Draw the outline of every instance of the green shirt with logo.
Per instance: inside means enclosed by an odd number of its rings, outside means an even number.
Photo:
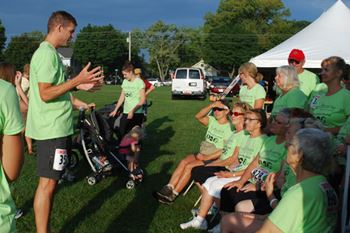
[[[296,87],[287,92],[287,93],[279,95],[274,101],[272,110],[271,115],[277,115],[282,109],[287,108],[297,108],[304,109],[307,99],[306,95],[298,88]]]
[[[223,148],[223,151],[220,157],[220,160],[224,160],[232,156],[237,145],[239,145],[243,137],[244,137],[248,134],[247,131],[243,130],[239,131],[241,132],[232,132],[231,136],[228,139]]]
[[[337,209],[338,200],[335,192],[327,181],[325,177],[319,175],[308,178],[293,186],[286,192],[277,206],[269,216],[269,220],[282,231],[286,233],[310,233],[308,232],[326,233],[333,232],[334,228],[336,224],[338,208]]]
[[[266,91],[265,90],[260,84],[256,84],[250,89],[249,90],[247,85],[242,85],[239,92],[239,98],[241,102],[245,102],[249,104],[253,109],[254,107],[255,101],[259,99],[265,99],[266,95]]]
[[[236,168],[232,169],[235,171],[240,171],[246,169],[248,166],[255,158],[259,153],[266,138],[266,135],[262,135],[257,137],[252,138],[249,134],[242,138],[242,139],[239,146],[238,160],[239,164]]]
[[[285,158],[287,153],[284,142],[279,144],[276,143],[276,136],[269,136],[271,137],[266,137],[262,146],[259,153],[259,161],[258,159],[259,166],[255,169],[252,172],[252,178],[250,181],[254,183],[258,181],[264,181],[267,175],[272,172],[272,173],[276,173],[280,171],[281,169],[281,165]]]
[[[214,144],[216,148],[221,149],[225,146],[224,145],[231,135],[232,133],[231,124],[228,122],[224,124],[220,124],[213,116],[209,116],[209,120],[208,127],[205,138],[206,141]]]
[[[4,135],[15,135],[21,132],[23,128],[22,118],[20,113],[18,97],[16,93],[15,88],[9,83],[1,79],[0,80],[0,138]],[[9,185],[3,169],[2,163],[0,161],[0,232],[16,232],[15,219],[14,220],[16,207],[12,198]]]
[[[143,81],[139,78],[135,78],[133,81],[129,81],[125,79],[124,80],[122,84],[122,88],[125,94],[124,107],[123,113],[127,114],[128,113],[138,104],[141,98],[140,91],[145,88],[145,85]],[[141,107],[137,109],[135,113],[142,113],[142,107]]]
[[[323,123],[324,127],[329,128],[340,127],[343,125],[350,115],[350,106],[349,102],[350,98],[350,91],[344,88],[342,88],[334,94],[327,96],[325,91],[314,93],[310,100],[308,107],[310,113],[319,120]]]
[[[38,83],[48,83],[54,85],[59,85],[65,82],[65,78],[64,67],[57,51],[48,41],[43,41],[33,55],[30,65],[30,75],[29,104],[26,128],[26,136],[38,140],[42,140],[65,137],[73,134],[73,109],[71,101],[71,94],[68,92],[52,100],[45,102],[41,99],[39,91]]]

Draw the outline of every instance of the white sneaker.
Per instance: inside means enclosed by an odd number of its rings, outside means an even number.
[[[202,221],[198,220],[198,218],[197,217],[193,218],[191,221],[184,223],[180,224],[180,228],[184,230],[188,228],[193,228],[202,230],[206,230],[207,228],[207,221],[205,219]]]
[[[210,233],[220,233],[221,231],[220,227],[220,223],[218,224],[209,230],[207,231]]]

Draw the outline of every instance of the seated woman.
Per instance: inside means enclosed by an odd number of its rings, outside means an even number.
[[[324,124],[326,131],[332,133],[333,135],[337,135],[340,129],[350,115],[350,105],[348,101],[350,98],[350,91],[342,87],[341,80],[346,73],[346,65],[344,60],[339,57],[334,56],[323,60],[321,64],[322,70],[321,74],[322,82],[328,86],[325,90],[317,92],[313,92],[310,97],[310,101],[308,103],[307,108],[311,114],[312,114]]]
[[[261,78],[262,74],[258,73],[257,68],[253,63],[249,62],[248,62],[241,65],[238,71],[243,84],[240,89],[239,93],[239,97],[240,101],[248,103],[251,107],[252,108],[257,109],[261,109],[263,108],[266,95],[266,92],[264,88],[258,83],[258,79],[263,79]]]
[[[262,226],[263,222],[267,217],[266,215],[255,214],[261,212],[261,209],[266,209],[266,202],[264,205],[256,206],[257,210],[253,213],[249,213],[251,210],[250,205],[247,200],[242,202],[238,203],[236,207],[240,212],[233,213],[224,215],[221,222],[222,232],[255,232]],[[272,209],[276,207],[278,203],[278,199],[276,197],[280,198],[281,196],[283,197],[287,190],[291,187],[296,184],[296,178],[294,170],[292,165],[284,164],[282,171],[277,175],[274,173],[270,173],[267,178],[262,187],[266,191],[266,195],[269,199],[269,205]],[[290,142],[294,136],[296,132],[302,128],[312,128],[321,129],[323,128],[322,124],[318,121],[311,118],[292,118],[290,120],[289,127],[286,134],[286,141]],[[216,230],[221,230],[219,225]],[[220,231],[213,231],[218,232]]]
[[[199,166],[207,163],[220,156],[225,141],[227,141],[232,132],[230,123],[227,118],[230,111],[228,107],[220,101],[216,101],[202,109],[202,110],[195,115],[196,119],[202,124],[208,127],[204,142],[202,142],[203,147],[207,147],[211,144],[215,145],[215,150],[207,156],[200,153],[187,155],[184,159],[182,159],[174,171],[168,184],[163,187],[160,191],[153,192],[153,195],[159,202],[169,204],[175,201],[176,198],[186,185],[191,177],[191,171],[193,167]],[[213,110],[214,116],[209,116],[208,113]]]
[[[276,98],[273,104],[271,115],[273,116],[278,114],[282,109],[287,108],[297,108],[304,109],[307,98],[305,94],[299,89],[299,82],[297,74],[295,68],[291,66],[281,66],[276,69],[276,75],[275,79],[277,87],[283,92]]]
[[[287,161],[290,165],[296,174],[297,179],[297,183],[286,192],[281,200],[258,232],[260,233],[269,232],[332,232],[335,228],[337,216],[337,204],[338,202],[336,194],[327,180],[322,174],[322,169],[330,159],[331,155],[331,142],[328,134],[316,129],[302,129],[294,136],[288,147],[288,154]]]
[[[215,190],[213,193],[209,193],[209,188],[210,182],[207,187],[204,183],[204,188],[201,189],[202,193],[202,197],[201,204],[198,216],[197,216],[190,221],[179,225],[183,229],[191,228],[203,229],[207,229],[207,223],[205,217],[209,209],[213,203],[213,197],[217,197],[223,185],[233,180],[237,179],[254,159],[259,152],[265,138],[262,132],[263,127],[266,125],[266,116],[264,111],[262,110],[253,109],[245,113],[245,129],[248,133],[241,136],[236,143],[233,155],[226,160],[231,161],[232,156],[234,163],[229,164],[233,172],[230,172],[222,165],[224,161],[217,160],[205,166],[199,167],[194,170],[192,175],[196,183],[202,184],[210,179],[206,179],[212,176],[216,179],[214,171],[219,169],[226,170],[224,177],[219,185],[217,185]]]

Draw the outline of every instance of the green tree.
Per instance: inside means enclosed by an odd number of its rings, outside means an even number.
[[[5,33],[5,29],[3,25],[2,24],[1,19],[0,22],[0,62],[3,61],[4,57],[3,59],[3,53],[5,46],[6,38]]]
[[[22,70],[24,64],[29,63],[33,54],[38,47],[40,43],[44,38],[44,34],[40,32],[36,31],[33,32],[20,34],[20,36],[16,36],[12,37],[6,49],[4,54],[5,54],[4,60],[15,65],[17,70]]]
[[[170,67],[175,66],[179,63],[179,59],[178,52],[180,45],[185,41],[185,37],[183,31],[179,30],[176,25],[171,24],[169,25],[164,24],[162,21],[158,21],[145,31],[145,46],[149,52],[151,65],[158,71],[159,77],[163,82],[168,73]]]
[[[289,37],[306,25],[295,21],[289,21],[285,18],[291,14],[285,7],[281,0],[221,0],[216,14],[206,14],[204,29],[205,34],[204,45],[205,49],[204,57],[206,61],[221,69],[227,70],[231,70],[232,66],[237,67],[243,62],[247,61],[252,57],[257,55],[271,48]]]
[[[128,49],[126,39],[127,35],[116,29],[114,29],[112,25],[102,26],[93,26],[89,24],[80,31],[77,35],[77,37],[74,43],[74,49],[73,56],[76,61],[83,65],[88,64],[86,63],[91,62],[93,66],[100,65],[104,67],[105,74],[114,74],[114,70],[122,66],[124,61],[128,59]]]
[[[196,63],[201,59],[203,58],[203,45],[204,41],[203,34],[203,28],[182,28],[178,29],[181,30],[183,35],[184,35],[184,39],[183,43],[179,46],[178,54],[180,62],[179,66],[191,66]]]

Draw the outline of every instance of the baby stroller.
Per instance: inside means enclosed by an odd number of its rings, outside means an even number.
[[[109,113],[113,110],[114,104],[110,105],[107,105],[103,108],[96,111],[91,108],[91,115],[86,115],[85,109],[80,109],[77,128],[79,129],[79,135],[75,141],[73,148],[78,149],[82,155],[84,155],[92,171],[91,175],[87,176],[87,181],[89,185],[94,185],[99,181],[112,173],[112,168],[120,167],[127,172],[129,178],[133,176],[125,164],[125,159],[118,154],[120,138],[118,130],[117,130],[121,114],[117,117],[109,117]],[[137,183],[142,181],[142,179],[135,180],[130,178],[126,184],[126,188],[133,189]],[[142,169],[141,171],[142,175],[143,175]]]

